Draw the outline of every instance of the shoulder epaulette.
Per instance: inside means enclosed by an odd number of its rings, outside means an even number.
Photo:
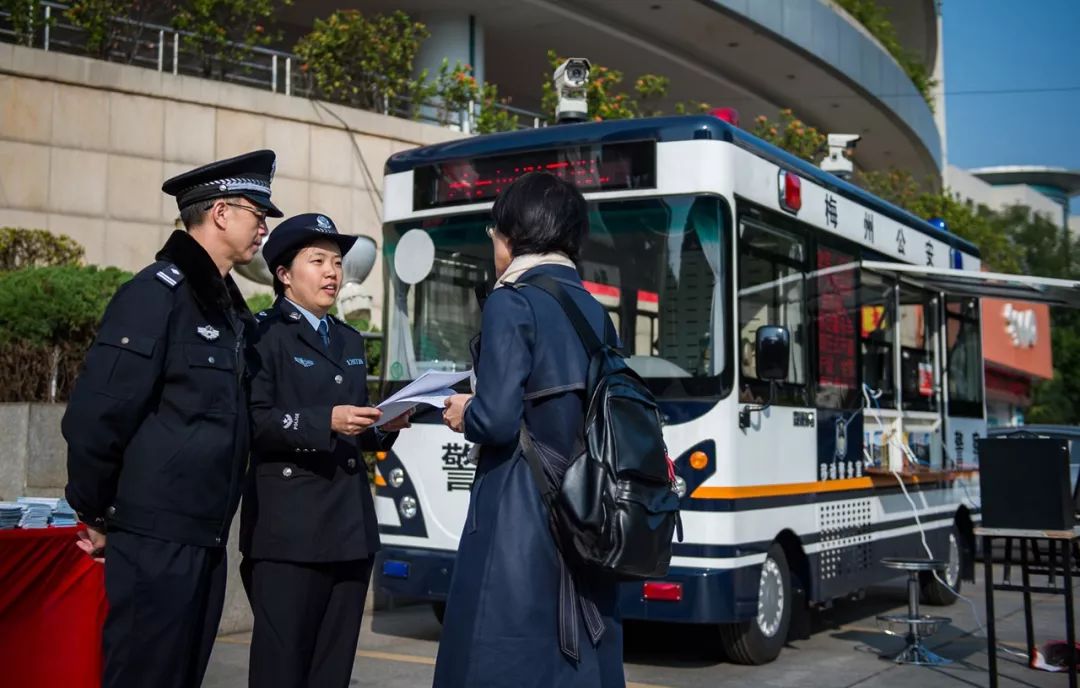
[[[185,278],[183,274],[175,264],[168,263],[155,273],[155,277],[171,289],[175,289],[183,282]]]
[[[278,312],[276,308],[272,306],[272,307],[260,311],[254,314],[254,316],[259,323],[260,323],[278,314]]]

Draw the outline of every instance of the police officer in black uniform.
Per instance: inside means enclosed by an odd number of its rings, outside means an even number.
[[[163,192],[175,196],[186,231],[174,231],[152,264],[119,289],[108,306],[72,394],[61,427],[68,446],[68,483],[65,495],[89,531],[84,548],[105,559],[105,584],[109,607],[103,635],[105,688],[189,688],[201,685],[222,611],[226,579],[225,541],[241,494],[250,441],[245,348],[256,324],[229,272],[236,265],[252,261],[267,230],[265,218],[283,216],[269,198],[276,154],[263,150],[216,162],[165,181]]]
[[[373,559],[380,545],[368,474],[360,452],[389,450],[400,429],[408,426],[407,414],[374,428],[382,414],[368,405],[364,339],[357,330],[329,314],[343,282],[342,260],[357,238],[339,233],[331,219],[316,213],[288,218],[273,231],[262,252],[274,276],[275,306],[258,314],[257,371],[252,381],[251,402],[254,429],[252,463],[241,515],[242,577],[255,615],[249,669],[251,687],[343,688],[349,684]]]

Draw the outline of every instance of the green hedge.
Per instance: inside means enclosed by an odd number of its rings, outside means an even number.
[[[115,268],[100,269],[94,266],[30,267],[0,274],[0,401],[15,402],[66,401],[87,349],[93,341],[100,320],[109,301],[119,286],[131,278],[131,274]]]

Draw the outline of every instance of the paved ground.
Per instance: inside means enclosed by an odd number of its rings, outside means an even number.
[[[832,609],[813,613],[809,639],[792,641],[773,665],[748,668],[723,661],[715,631],[709,628],[638,623],[627,625],[625,657],[627,679],[632,687],[643,688],[716,686],[821,687],[925,688],[929,686],[962,687],[988,685],[985,638],[969,604],[962,601],[940,612],[954,620],[929,642],[933,650],[956,662],[945,669],[898,666],[880,657],[881,653],[894,653],[902,647],[901,641],[878,632],[875,615],[904,609],[906,604],[902,586],[873,588],[863,600],[838,602]],[[429,607],[421,606],[378,612],[365,620],[351,686],[376,688],[410,688],[430,685],[440,628]],[[248,635],[221,637],[214,650],[205,688],[239,688],[246,685]],[[1022,650],[1024,635],[1021,597],[1015,593],[997,593],[996,602],[998,640],[1015,650]],[[1000,686],[1065,687],[1067,676],[1029,670],[1023,660],[999,653]],[[1064,638],[1064,601],[1060,596],[1035,596],[1035,632],[1037,643]],[[975,602],[980,620],[984,617],[983,587],[968,585],[964,591]]]

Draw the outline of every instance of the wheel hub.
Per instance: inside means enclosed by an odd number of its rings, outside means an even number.
[[[762,634],[769,638],[775,636],[780,627],[785,605],[782,573],[776,562],[770,556],[763,565],[759,583],[757,623]]]
[[[949,533],[948,564],[945,571],[945,581],[951,589],[955,590],[959,579],[960,569],[960,558],[958,542],[955,533]]]

